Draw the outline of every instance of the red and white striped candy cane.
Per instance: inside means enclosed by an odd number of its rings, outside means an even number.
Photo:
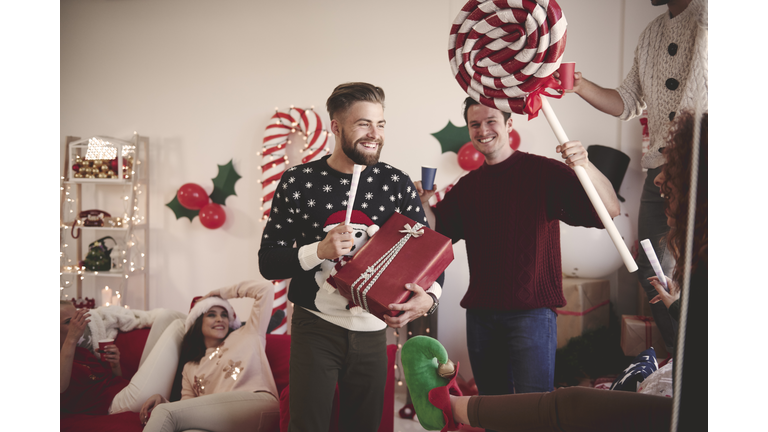
[[[508,113],[527,114],[531,120],[541,109],[561,145],[569,140],[544,95],[559,98],[560,94],[553,95],[546,92],[547,88],[562,89],[552,75],[559,67],[565,47],[567,21],[556,0],[469,0],[457,16],[451,28],[449,39],[449,59],[453,73],[459,84],[470,97],[482,104]],[[630,273],[637,270],[637,265],[618,231],[584,168],[576,165],[573,169]]]
[[[469,0],[455,19],[450,32],[449,45],[449,59],[454,76],[468,95],[482,104],[506,112],[524,114],[525,96],[547,84],[550,77],[560,65],[565,47],[567,22],[558,4],[553,0],[507,0],[485,1]]]
[[[286,153],[286,147],[296,145],[303,145],[301,163],[306,163],[320,158],[329,152],[328,143],[328,133],[324,127],[322,119],[313,109],[302,109],[291,106],[287,112],[280,112],[276,107],[275,112],[266,128],[263,140],[262,161],[262,178],[260,182],[262,186],[262,220],[267,220],[270,213],[272,199],[278,182],[285,170],[298,163],[298,161],[290,161]],[[287,300],[287,280],[274,280],[275,292],[273,312],[279,309],[286,310]],[[271,333],[284,334],[287,330],[287,319],[283,318],[282,324]],[[299,143],[292,143],[288,137],[296,133],[300,134],[305,142]]]

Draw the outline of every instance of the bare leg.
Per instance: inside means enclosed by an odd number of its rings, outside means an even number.
[[[469,425],[469,420],[467,411],[469,402],[470,396],[456,396],[450,395],[450,401],[452,410],[455,422]]]

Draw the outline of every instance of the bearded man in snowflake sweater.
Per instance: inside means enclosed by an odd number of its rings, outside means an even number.
[[[429,311],[442,293],[439,283],[424,288],[412,283],[405,287],[415,293],[408,302],[391,308],[404,311],[399,317],[376,317],[366,312],[353,313],[348,306],[348,301],[325,283],[336,262],[354,254],[395,211],[427,226],[427,220],[414,185],[406,173],[378,160],[384,141],[384,91],[368,83],[346,83],[337,87],[326,103],[337,145],[334,153],[317,161],[295,166],[284,173],[276,189],[270,214],[263,234],[259,256],[260,271],[266,279],[291,279],[287,298],[295,304],[292,317],[290,411],[297,414],[290,417],[289,431],[325,430],[329,425],[335,388],[338,383],[340,400],[339,425],[341,431],[377,431],[381,420],[387,371],[385,327],[399,328]],[[360,175],[351,224],[344,223],[354,164],[365,166]]]

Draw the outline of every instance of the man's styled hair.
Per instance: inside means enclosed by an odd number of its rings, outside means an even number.
[[[331,120],[338,114],[344,113],[348,109],[356,102],[363,101],[377,103],[381,104],[382,108],[384,107],[385,95],[383,89],[374,85],[362,82],[355,82],[351,83],[345,83],[337,86],[329,97],[326,103],[327,111]]]
[[[470,97],[467,97],[464,102],[464,107],[463,114],[465,122],[466,123],[468,123],[467,116],[468,110],[471,106],[480,104],[477,101]],[[508,112],[501,111],[505,123],[508,121],[511,116],[511,113],[506,113]]]

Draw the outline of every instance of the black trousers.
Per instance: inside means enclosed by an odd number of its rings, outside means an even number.
[[[386,336],[385,330],[370,332],[351,331],[328,322],[296,305],[292,315],[290,370],[290,414],[289,432],[323,432],[328,430],[331,419],[334,393],[337,383],[339,390],[339,429],[343,432],[374,432],[378,430],[382,415],[387,372]]]

